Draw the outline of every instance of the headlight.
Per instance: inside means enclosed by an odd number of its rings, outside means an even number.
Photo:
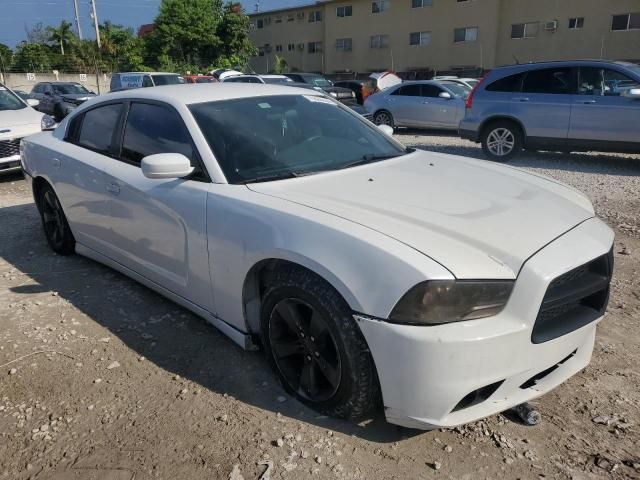
[[[514,281],[442,281],[438,280],[420,283],[408,291],[395,306],[389,318],[390,322],[420,325],[435,325],[467,320],[483,318],[495,315],[502,311],[508,300],[514,285]]]
[[[41,120],[41,130],[43,131],[50,130],[54,129],[54,128],[56,124],[55,120],[50,116],[48,115],[44,115]]]
[[[338,96],[336,92],[329,92],[332,97],[337,98],[337,96]]]

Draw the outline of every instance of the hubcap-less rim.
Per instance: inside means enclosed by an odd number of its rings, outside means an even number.
[[[324,318],[315,308],[300,299],[286,298],[275,305],[269,319],[269,341],[276,365],[289,387],[301,397],[314,402],[329,400],[337,391],[341,381],[341,364],[339,350]]]
[[[62,242],[64,234],[64,226],[61,207],[57,198],[51,191],[47,191],[44,195],[43,204],[42,206],[45,231],[48,237],[54,245],[58,245]]]
[[[498,128],[490,132],[487,139],[487,146],[489,150],[493,155],[501,157],[509,154],[513,151],[515,143],[515,136],[508,128]]]
[[[391,126],[391,119],[388,114],[384,113],[380,113],[376,115],[375,122],[378,125],[387,125]]]

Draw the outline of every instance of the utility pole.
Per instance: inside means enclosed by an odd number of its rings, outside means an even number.
[[[73,0],[76,24],[78,34],[78,38],[81,40],[83,39],[82,30],[81,28],[79,15],[78,6],[77,0]]]
[[[99,28],[99,24],[97,16],[96,7],[96,0],[89,0],[91,1],[92,9],[92,16],[94,23],[97,44],[99,49],[101,48],[101,44]]]

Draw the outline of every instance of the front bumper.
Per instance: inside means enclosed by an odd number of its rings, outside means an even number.
[[[0,174],[16,171],[21,169],[19,147],[21,138],[15,139],[0,140]]]
[[[460,425],[497,413],[545,394],[587,366],[593,350],[597,320],[553,340],[538,344],[531,342],[532,332],[544,295],[553,279],[608,252],[613,242],[613,233],[604,223],[594,218],[583,223],[550,244],[527,261],[520,272],[507,307],[498,315],[490,318],[430,327],[398,325],[362,316],[356,317],[374,358],[380,381],[387,420],[391,423],[413,428],[427,429]],[[480,401],[464,403],[472,392],[480,392]]]

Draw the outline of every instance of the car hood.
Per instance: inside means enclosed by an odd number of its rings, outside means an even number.
[[[594,215],[590,201],[581,193],[555,181],[516,169],[484,161],[436,153],[416,152],[399,158],[358,167],[293,179],[248,185],[251,190],[300,204],[344,218],[393,238],[421,252],[439,263],[459,279],[514,279],[527,259],[556,238]]]
[[[61,98],[66,101],[73,103],[79,104],[84,102],[95,96],[94,94],[86,93],[82,94],[65,94],[61,95]]]
[[[19,138],[41,131],[40,125],[43,114],[29,107],[18,110],[0,110],[0,140]]]

